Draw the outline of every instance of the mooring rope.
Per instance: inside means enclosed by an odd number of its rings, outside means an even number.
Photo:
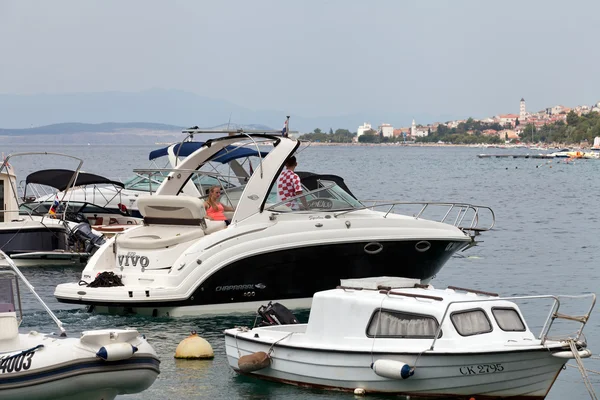
[[[584,383],[589,393],[592,400],[598,400],[590,381],[588,376],[587,371],[583,364],[583,362],[579,354],[579,352],[576,346],[575,340],[569,339],[568,343],[573,354],[579,370],[583,378]]]
[[[600,371],[590,370],[592,369],[586,368],[586,371],[589,372],[600,375]],[[577,365],[567,364],[568,367],[577,368],[579,367]]]
[[[247,327],[243,326],[239,326],[238,325],[236,334],[234,335],[237,353],[238,353],[238,361],[240,357],[241,359],[241,354],[238,343],[238,335],[241,331],[241,333],[248,332],[249,330]]]
[[[276,344],[285,339],[291,336],[291,335],[296,332],[290,332],[290,333],[274,342],[273,343],[270,347],[267,353],[269,356],[270,357],[273,350],[273,348]]]
[[[9,356],[4,359],[3,358],[3,363],[6,363],[9,362],[7,361],[12,359],[26,354],[32,352],[34,352],[44,347],[43,343],[29,349],[27,349]]]

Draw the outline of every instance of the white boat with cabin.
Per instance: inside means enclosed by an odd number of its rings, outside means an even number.
[[[76,170],[70,175],[68,188],[75,180],[83,162],[80,158],[63,154],[46,152],[40,153],[33,153],[17,153],[9,155],[0,166],[0,201],[4,206],[0,215],[0,248],[14,260],[20,266],[33,266],[66,265],[80,266],[85,264],[91,255],[104,241],[101,234],[93,231],[87,221],[68,221],[66,217],[66,208],[63,213],[58,212],[58,207],[67,203],[57,201],[59,206],[51,212],[47,207],[44,213],[34,212],[31,208],[21,207],[16,180],[16,175],[12,166],[9,162],[18,156],[56,156],[65,157],[76,160],[79,164]],[[4,261],[0,260],[0,266]]]
[[[88,287],[75,282],[58,285],[54,294],[60,302],[87,305],[99,312],[178,316],[255,310],[260,304],[270,300],[286,300],[293,308],[308,307],[315,292],[337,286],[340,278],[360,278],[375,275],[395,275],[427,280],[434,276],[453,254],[470,246],[475,233],[492,228],[495,216],[489,208],[457,203],[419,203],[416,214],[409,216],[395,213],[402,202],[381,202],[371,206],[361,202],[353,195],[340,176],[300,173],[304,190],[294,201],[306,200],[307,209],[293,210],[277,198],[277,181],[286,160],[298,150],[301,142],[292,138],[268,134],[239,132],[231,136],[206,141],[168,173],[155,195],[140,197],[137,203],[145,224],[117,235],[95,253],[82,273],[82,280],[91,284],[98,274],[107,271],[121,276],[124,287]],[[234,206],[236,212],[228,214],[232,224],[206,220],[203,199],[181,194],[195,176],[207,176],[220,183],[226,204]],[[232,152],[251,152],[259,155],[259,163],[242,170],[240,165],[216,163],[229,169],[215,173],[214,162],[231,156]],[[438,207],[443,209],[439,221],[424,219],[423,212]],[[273,145],[265,156],[262,150],[265,144]]]
[[[514,398],[524,400],[540,400],[545,398],[567,361],[592,356],[581,333],[595,305],[595,295],[501,297],[497,294],[461,288],[434,289],[431,285],[422,285],[419,280],[380,277],[343,281],[340,287],[315,294],[307,324],[297,324],[234,328],[225,331],[226,354],[230,366],[237,372],[259,378],[307,387],[368,393],[386,393],[420,397],[451,397],[485,399]],[[516,302],[520,300],[531,302],[540,298],[554,302],[539,336],[533,336]],[[564,315],[560,309],[561,301],[571,297],[591,300],[584,315],[577,316]],[[580,325],[572,336],[550,338],[549,333],[556,319],[568,320]]]
[[[118,395],[138,393],[151,386],[159,374],[159,360],[155,351],[142,335],[135,329],[108,329],[84,331],[79,337],[68,337],[61,322],[35,292],[32,287],[9,257],[0,250],[0,255],[11,269],[0,270],[0,398],[4,400],[21,400],[25,399],[48,400],[112,400]],[[24,333],[18,331],[24,316],[21,304],[19,279],[29,289],[56,323],[60,333],[45,334],[35,331]]]

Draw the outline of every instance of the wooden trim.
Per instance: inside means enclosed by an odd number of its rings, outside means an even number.
[[[469,292],[477,294],[485,295],[495,297],[499,297],[499,294],[492,292],[483,291],[472,289],[465,288],[453,286],[449,286],[446,288],[451,289],[457,291],[462,291]]]

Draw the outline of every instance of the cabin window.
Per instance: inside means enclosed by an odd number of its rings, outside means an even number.
[[[463,336],[467,336],[487,333],[492,331],[492,327],[486,313],[480,309],[474,309],[465,311],[455,312],[451,314],[451,320],[458,333]]]
[[[526,329],[524,324],[520,316],[516,310],[512,308],[492,308],[492,312],[497,323],[500,328],[504,331],[525,331]]]
[[[405,313],[387,310],[377,310],[373,315],[367,329],[367,336],[372,337],[416,338],[429,338],[433,339],[438,329],[439,325],[435,318],[430,316]]]

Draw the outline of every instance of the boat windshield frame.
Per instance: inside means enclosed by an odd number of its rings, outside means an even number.
[[[319,211],[328,212],[346,211],[364,208],[364,205],[353,197],[334,181],[318,179],[318,182],[322,187],[291,197],[287,199],[265,207],[265,211],[273,212],[292,213],[298,213]],[[295,210],[286,205],[293,202],[298,203],[303,203],[301,198],[305,198],[309,208]],[[328,197],[321,197],[316,194],[327,192],[335,197]],[[348,206],[340,206],[340,203],[344,203]],[[272,187],[277,188],[277,183]],[[332,200],[336,200],[335,204]]]
[[[55,156],[62,157],[74,160],[78,163],[77,167],[73,170],[73,174],[66,186],[66,189],[62,192],[62,196],[59,200],[59,204],[65,204],[65,210],[66,210],[71,199],[66,197],[74,187],[80,173],[84,160],[78,157],[62,153],[50,152],[22,152],[20,153],[14,153],[10,154],[5,158],[0,166],[0,172],[4,171],[8,174],[14,173],[14,171],[11,172],[12,167],[8,160],[16,157],[33,156]],[[19,207],[15,211],[20,215],[20,205],[22,202],[18,194],[18,188],[15,181],[14,187],[12,180],[9,180],[14,197],[15,197],[16,203]],[[57,213],[51,218],[55,218],[65,221],[66,217],[65,213]],[[48,216],[44,215],[41,222]],[[1,212],[8,212],[4,208]],[[26,191],[23,196],[26,197]]]

